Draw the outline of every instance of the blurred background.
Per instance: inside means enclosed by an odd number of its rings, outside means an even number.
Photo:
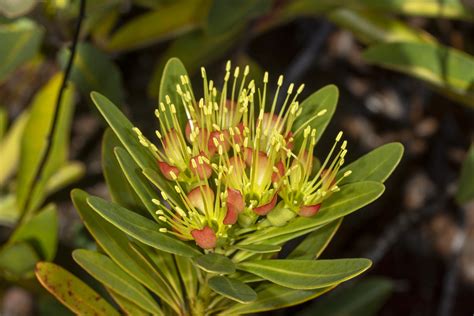
[[[151,114],[156,105],[161,73],[167,60],[174,56],[182,60],[191,76],[196,92],[200,86],[200,67],[205,65],[209,77],[221,83],[227,59],[235,65],[250,65],[253,78],[260,81],[267,70],[275,87],[279,74],[284,74],[284,85],[306,83],[301,100],[323,86],[334,83],[340,90],[338,109],[315,154],[324,156],[338,131],[343,130],[349,142],[349,162],[385,143],[397,141],[405,145],[405,153],[401,163],[387,183],[384,195],[375,203],[346,218],[323,258],[366,257],[374,260],[373,268],[355,281],[304,305],[272,313],[280,315],[472,315],[474,307],[474,202],[474,151],[472,145],[474,130],[474,1],[468,0],[256,0],[88,0],[82,13],[80,0],[0,0],[0,315],[69,315],[34,281],[32,268],[37,260],[52,259],[86,279],[85,274],[71,261],[70,251],[78,247],[92,247],[91,241],[70,201],[69,193],[72,188],[79,187],[93,194],[108,197],[101,166],[101,140],[105,126],[89,99],[90,91],[99,91],[120,106],[134,124],[146,131],[153,131],[158,123]],[[63,102],[69,102],[69,113],[58,114],[63,138],[53,141],[52,151],[59,160],[48,157],[44,174],[37,170],[41,163],[28,160],[54,120],[54,108],[62,77],[75,43],[76,49],[67,92],[63,96]],[[40,227],[60,232],[49,236],[50,246],[42,250],[13,230],[32,214],[44,214],[51,208],[52,219]],[[33,112],[38,119],[32,123],[24,117]],[[79,22],[81,31],[75,36]]]

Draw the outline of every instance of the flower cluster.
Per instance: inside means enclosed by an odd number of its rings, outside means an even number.
[[[233,240],[232,236],[242,230],[255,229],[264,225],[282,226],[296,216],[315,216],[324,200],[338,190],[338,182],[351,173],[338,174],[346,153],[346,141],[341,141],[342,133],[338,134],[334,145],[324,162],[320,163],[313,155],[318,131],[311,127],[313,121],[326,114],[324,109],[295,129],[294,123],[301,114],[302,108],[297,100],[298,95],[303,91],[304,85],[295,90],[294,84],[290,84],[285,94],[281,93],[283,77],[279,77],[274,97],[268,97],[268,72],[263,77],[263,87],[257,87],[255,81],[248,80],[249,68],[245,67],[242,75],[239,66],[232,70],[228,61],[222,88],[218,90],[214,82],[207,79],[206,72],[202,68],[203,86],[203,97],[198,100],[193,93],[188,76],[181,76],[181,81],[176,87],[180,100],[171,100],[168,95],[155,111],[160,126],[156,133],[160,146],[154,144],[135,128],[140,142],[151,151],[163,176],[172,183],[176,194],[161,192],[162,199],[152,201],[157,205],[159,218],[167,225],[161,231],[175,235],[182,240],[194,240],[200,248],[209,249],[224,246]],[[180,122],[176,104],[186,111],[187,122]]]

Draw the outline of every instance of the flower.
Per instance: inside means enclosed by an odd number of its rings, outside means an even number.
[[[206,71],[202,68],[203,86],[203,98],[196,99],[187,76],[182,76],[175,87],[180,100],[171,100],[168,95],[155,112],[160,126],[156,133],[160,146],[155,145],[136,128],[134,130],[141,144],[148,148],[157,161],[157,167],[165,179],[173,183],[174,192],[161,192],[161,200],[154,200],[159,218],[165,225],[160,231],[172,234],[183,240],[193,240],[201,248],[210,250],[232,244],[239,232],[255,229],[267,218],[275,225],[283,225],[291,216],[284,221],[277,222],[281,210],[305,217],[314,216],[325,199],[339,190],[338,183],[351,172],[337,176],[347,151],[345,141],[339,146],[343,133],[338,134],[336,142],[321,167],[313,156],[317,131],[311,127],[311,122],[326,114],[326,110],[320,111],[305,123],[293,128],[294,123],[303,111],[297,99],[303,90],[304,84],[295,90],[292,83],[282,98],[280,91],[283,84],[283,76],[278,77],[276,93],[270,98],[267,89],[269,75],[265,73],[262,87],[257,87],[254,80],[247,82],[249,68],[245,66],[242,77],[238,66],[231,73],[231,63],[227,62],[223,85],[219,91],[213,81],[207,79]],[[180,122],[177,113],[177,107],[186,112],[187,122]],[[301,140],[296,144],[295,139]]]

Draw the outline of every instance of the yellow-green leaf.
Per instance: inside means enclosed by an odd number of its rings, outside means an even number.
[[[256,300],[257,296],[255,292],[251,287],[244,283],[238,280],[229,278],[224,276],[215,276],[209,279],[208,284],[211,289],[217,293],[223,296],[241,303],[245,304]]]
[[[73,312],[79,315],[109,315],[114,316],[119,314],[109,303],[90,287],[78,278],[66,270],[53,263],[45,262],[39,262],[36,266],[36,276],[40,283],[54,296]]]

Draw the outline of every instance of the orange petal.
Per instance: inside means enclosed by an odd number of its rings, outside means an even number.
[[[321,204],[317,204],[315,205],[305,206],[301,207],[301,208],[298,214],[301,216],[306,217],[311,217],[317,214],[321,206]]]
[[[173,172],[177,177],[179,174],[179,170],[177,167],[170,165],[167,163],[158,161],[158,165],[161,172],[166,179],[170,180],[174,180],[172,176],[171,177],[171,172]]]
[[[253,209],[254,212],[262,216],[267,214],[275,207],[277,200],[277,196],[276,193],[270,202],[266,204]]]
[[[203,164],[199,163],[199,157],[204,157],[204,156],[201,152],[201,154],[191,158],[189,165],[192,172],[198,176],[201,180],[206,179],[210,177],[212,173],[212,169],[210,165],[206,162],[201,159],[202,163]]]
[[[243,197],[240,191],[230,188],[228,188],[227,191],[228,196],[227,197],[227,204],[232,204],[236,209],[239,213],[244,210],[245,204]]]
[[[206,205],[209,207],[214,207],[214,199],[215,195],[213,191],[210,187],[206,186],[202,185],[204,186],[199,186],[190,191],[187,195],[188,198],[192,206],[204,213],[206,212]]]
[[[223,221],[223,224],[228,225],[232,225],[236,223],[238,218],[239,212],[235,206],[233,204],[229,203],[227,205],[227,212],[225,217]]]
[[[217,243],[217,237],[213,230],[208,226],[205,226],[203,229],[199,230],[196,229],[191,231],[191,235],[192,235],[195,241],[198,246],[204,249],[210,249],[215,248],[215,247]]]

